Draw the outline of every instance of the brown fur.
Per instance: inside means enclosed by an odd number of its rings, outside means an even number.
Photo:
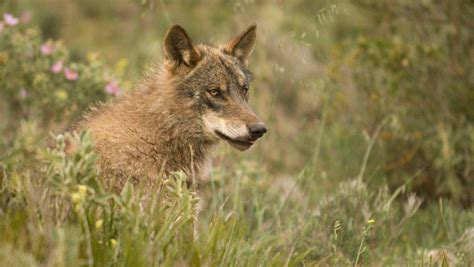
[[[249,127],[263,124],[247,104],[248,96],[247,88],[250,76],[246,68],[247,59],[253,49],[256,29],[252,26],[219,49],[205,45],[195,45],[183,29],[176,25],[169,29],[164,42],[164,64],[148,74],[144,82],[135,90],[109,103],[92,109],[78,125],[78,129],[86,129],[91,132],[95,143],[96,150],[100,157],[99,165],[108,185],[119,189],[128,178],[138,179],[145,177],[156,179],[173,171],[184,171],[189,177],[198,179],[204,176],[212,149],[222,138],[241,151],[249,148],[263,133],[253,135]]]

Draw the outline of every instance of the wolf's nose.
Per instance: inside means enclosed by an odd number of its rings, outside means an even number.
[[[263,123],[258,123],[250,126],[249,129],[250,134],[253,139],[257,139],[261,137],[262,136],[267,132],[267,129]]]

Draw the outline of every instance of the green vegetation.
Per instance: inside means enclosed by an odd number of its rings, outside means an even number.
[[[305,1],[181,1],[5,0],[0,5],[0,134],[0,266],[316,266],[470,266],[474,264],[474,114],[474,70],[471,65],[474,60],[474,4],[467,0],[445,1],[345,1],[341,0]],[[118,194],[104,190],[96,164],[92,141],[87,133],[65,133],[89,106],[133,89],[143,70],[161,60],[161,39],[170,23],[181,23],[195,41],[219,44],[253,22],[259,27],[257,46],[250,62],[255,77],[251,90],[251,104],[271,130],[250,152],[238,153],[223,144],[217,153],[211,177],[197,188],[187,188],[183,174],[179,173],[162,182],[151,193],[146,184],[128,185]],[[63,152],[67,139],[73,139],[82,145],[70,156]]]

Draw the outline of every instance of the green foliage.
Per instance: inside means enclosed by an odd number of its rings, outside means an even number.
[[[474,185],[473,173],[472,148],[473,122],[472,103],[474,92],[468,88],[473,88],[474,82],[471,78],[473,74],[469,58],[472,54],[468,48],[474,39],[470,30],[474,25],[467,15],[474,13],[474,7],[465,1],[461,1],[455,6],[444,4],[435,4],[428,1],[410,3],[406,2],[392,3],[388,1],[369,2],[361,1],[361,7],[367,12],[373,14],[370,21],[374,27],[365,28],[356,42],[350,39],[344,43],[345,56],[336,62],[338,71],[332,74],[337,83],[348,83],[342,75],[349,73],[351,85],[357,92],[358,105],[354,107],[356,114],[366,114],[355,122],[371,130],[375,127],[374,123],[389,115],[396,117],[396,124],[382,133],[381,153],[385,156],[383,169],[389,178],[391,187],[405,183],[400,171],[407,174],[417,169],[424,169],[420,177],[414,181],[413,188],[429,199],[446,196],[466,205],[473,202],[474,195],[471,189]],[[393,12],[384,13],[388,8]]]
[[[393,242],[405,232],[404,227],[416,213],[420,202],[415,198],[409,197],[400,214],[397,210],[401,207],[393,200],[400,193],[390,196],[385,189],[373,194],[362,181],[355,180],[344,183],[317,204],[311,196],[304,197],[310,204],[305,208],[295,203],[291,192],[285,197],[277,197],[270,191],[260,191],[250,179],[258,179],[263,174],[248,164],[238,176],[242,177],[222,184],[217,177],[203,192],[215,194],[218,199],[221,192],[226,200],[202,206],[201,214],[197,216],[199,198],[186,186],[184,175],[180,174],[162,182],[157,191],[150,192],[139,185],[127,184],[119,195],[104,191],[95,164],[96,157],[93,152],[90,138],[87,133],[55,137],[55,148],[46,150],[34,143],[39,139],[34,125],[24,124],[16,142],[1,163],[2,169],[0,241],[3,253],[12,249],[10,244],[14,244],[18,261],[39,264],[71,266],[87,264],[102,265],[106,264],[132,266],[173,265],[178,262],[196,265],[257,265],[262,266],[310,264],[328,262],[327,255],[332,255],[338,263],[349,264],[356,262],[400,262],[400,260],[379,253],[394,246]],[[461,212],[441,206],[442,210],[429,213],[428,217],[441,216],[435,230],[446,233],[451,243],[449,248],[468,263],[471,238],[469,230],[463,232],[470,223],[474,214]],[[64,151],[67,142],[78,144],[75,151],[68,155]],[[34,152],[29,161],[17,161],[20,156]],[[0,259],[2,265],[12,260],[5,254]],[[311,172],[303,172],[300,177],[305,180],[311,177]],[[337,221],[339,225],[335,240],[333,225]],[[416,254],[416,263],[423,259],[423,255]],[[333,244],[337,249],[333,255]],[[225,173],[223,169],[215,173]]]
[[[258,260],[263,264],[280,264],[289,259],[293,266],[302,260],[301,256],[276,256],[270,261],[260,257],[262,253],[277,255],[278,243],[272,244],[267,241],[261,244],[256,236],[252,238],[253,242],[247,242],[244,238],[249,237],[245,219],[239,219],[234,216],[224,216],[224,213],[214,213],[207,230],[198,236],[193,236],[197,221],[197,206],[199,199],[186,186],[186,177],[179,173],[162,183],[158,192],[146,192],[130,184],[125,186],[119,195],[103,191],[95,165],[95,157],[89,135],[85,133],[56,137],[56,148],[37,156],[45,163],[36,162],[35,166],[45,166],[36,176],[42,180],[33,182],[28,174],[18,174],[8,168],[14,161],[14,157],[9,156],[3,163],[5,167],[3,177],[2,196],[6,196],[1,205],[4,219],[0,228],[2,238],[0,242],[8,244],[13,241],[14,235],[6,234],[12,230],[27,233],[34,230],[35,234],[22,236],[22,240],[17,240],[19,246],[32,244],[28,251],[33,255],[16,253],[26,261],[34,258],[52,265],[75,266],[85,264],[105,265],[148,266],[157,264],[171,266],[178,262],[197,264],[249,265]],[[66,141],[78,144],[77,150],[69,156],[64,152]],[[26,129],[34,126],[24,127],[25,139],[34,134]],[[0,258],[2,265],[8,262],[9,257]],[[18,186],[11,184],[12,180],[18,180]],[[55,257],[48,259],[49,254],[54,253]],[[21,218],[17,225],[17,218]]]
[[[13,117],[28,119],[35,118],[45,123],[67,121],[75,118],[87,107],[95,101],[105,101],[106,93],[103,88],[113,79],[113,73],[105,69],[100,61],[90,54],[88,62],[75,62],[70,59],[69,52],[60,41],[43,41],[37,29],[20,25],[10,27],[4,27],[0,34],[0,82],[2,102],[8,106],[8,110]],[[77,78],[65,75],[68,71],[70,75],[78,74]]]
[[[59,135],[55,137],[55,144],[53,149],[40,148],[33,140],[40,140],[33,124],[23,124],[15,146],[1,162],[2,169],[0,241],[2,245],[0,264],[6,264],[16,257],[18,264],[71,266],[82,265],[116,265],[125,266],[174,265],[178,262],[193,265],[215,265],[262,266],[311,264],[318,263],[328,264],[333,260],[339,264],[392,262],[401,264],[402,260],[383,254],[385,249],[393,249],[394,243],[410,226],[421,201],[412,195],[401,208],[394,200],[401,190],[390,196],[385,188],[373,194],[362,181],[354,180],[342,184],[316,204],[310,196],[305,197],[309,204],[310,213],[296,203],[291,193],[285,197],[277,197],[270,191],[255,191],[249,178],[258,179],[263,174],[250,165],[246,165],[236,179],[227,182],[230,190],[216,178],[209,187],[203,189],[204,195],[212,192],[219,198],[219,192],[224,193],[225,201],[213,200],[206,205],[186,185],[186,177],[179,172],[163,182],[151,193],[145,186],[127,184],[119,194],[104,191],[95,164],[96,159],[90,137],[87,133]],[[439,211],[432,211],[428,216],[440,216],[439,223],[434,224],[435,229],[446,233],[451,243],[446,251],[457,251],[456,260],[471,261],[468,253],[472,237],[469,229],[464,232],[465,226],[470,224],[474,214],[454,212],[443,205]],[[36,151],[28,162],[16,160],[24,153],[31,153],[33,147]],[[64,152],[67,143],[77,144],[76,150],[69,155]],[[311,172],[303,172],[300,177],[305,180],[311,176]],[[424,259],[422,254],[416,254],[414,263]],[[13,245],[16,252],[8,255]],[[412,253],[404,249],[398,253]],[[432,250],[433,256],[441,252]],[[259,211],[258,206],[263,206],[264,210]],[[225,173],[223,169],[215,173]]]

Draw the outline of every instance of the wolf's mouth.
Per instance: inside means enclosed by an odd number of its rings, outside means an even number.
[[[219,131],[216,130],[215,132],[218,137],[226,141],[232,146],[237,149],[241,151],[247,150],[248,149],[253,145],[255,141],[249,140],[233,139]]]

